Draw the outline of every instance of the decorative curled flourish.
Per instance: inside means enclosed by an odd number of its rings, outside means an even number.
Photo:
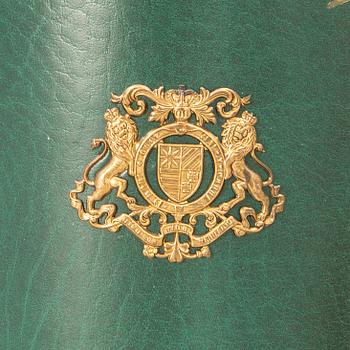
[[[226,213],[222,209],[218,208],[211,208],[209,207],[202,210],[196,212],[190,215],[189,219],[189,223],[194,226],[197,224],[197,217],[200,216],[204,216],[205,218],[205,226],[209,229],[210,229],[214,228],[217,224],[219,220],[224,220],[227,218],[222,214]]]
[[[138,216],[139,218],[138,220],[140,224],[144,227],[148,227],[151,223],[151,216],[156,214],[160,215],[158,221],[160,225],[163,225],[167,223],[167,218],[166,214],[162,211],[158,209],[151,206],[147,206],[145,207],[141,207],[137,210],[133,210],[130,214],[130,216]]]
[[[143,255],[149,258],[165,258],[172,262],[180,262],[184,260],[210,256],[209,245],[228,231],[239,237],[249,233],[257,233],[274,222],[277,214],[283,211],[285,200],[279,186],[274,184],[271,169],[260,160],[257,153],[265,151],[263,145],[257,142],[256,124],[257,118],[246,110],[241,111],[250,101],[250,95],[242,98],[233,89],[221,88],[211,91],[201,87],[197,93],[182,86],[177,89],[166,90],[162,87],[153,90],[143,85],[135,85],[128,88],[120,96],[112,94],[112,102],[121,105],[125,111],[124,116],[117,107],[108,109],[104,116],[106,122],[105,139],[93,139],[92,148],[101,147],[99,154],[85,168],[82,178],[70,193],[71,204],[77,211],[79,218],[88,222],[94,227],[117,232],[123,225],[144,243]],[[159,122],[162,126],[150,131],[138,140],[138,130],[133,118],[147,114],[147,99],[153,103],[148,118],[150,122]],[[205,170],[205,154],[210,154],[213,164],[213,178],[204,193],[198,193]],[[150,160],[149,154],[157,152],[157,170],[153,177],[158,181],[158,192],[149,182],[147,165]],[[126,194],[128,177],[134,177],[137,189],[147,204],[138,204],[135,198]],[[219,196],[226,179],[232,187],[233,196],[227,202],[220,202]],[[222,127],[213,133],[203,128],[206,123],[215,123],[217,116],[227,119]],[[245,161],[248,157],[267,174],[264,179]],[[247,192],[259,206],[259,210],[244,204]],[[195,229],[199,218],[203,218],[206,232],[197,233]],[[101,203],[112,192],[119,202]],[[184,143],[170,143],[171,139],[185,137]],[[78,196],[88,190],[85,202]],[[120,213],[120,201],[124,202],[124,212]],[[97,171],[93,179],[90,173],[95,166]],[[159,228],[154,232],[149,231],[157,224]],[[231,210],[239,205],[237,212]]]
[[[129,87],[124,91],[122,95],[117,95],[112,92],[111,102],[118,104],[122,104],[128,114],[132,116],[141,116],[146,110],[147,106],[144,100],[143,100],[138,97],[147,97],[156,102],[161,102],[162,98],[157,100],[157,94],[156,90],[159,90],[159,94],[163,90],[163,86],[153,91],[146,86],[138,84],[140,85],[134,85]],[[136,109],[132,109],[132,103],[136,103],[137,107]]]
[[[217,102],[216,107],[218,114],[227,119],[237,115],[241,107],[250,103],[250,96],[241,98],[238,93],[233,90],[226,88],[217,89],[211,92],[202,87],[198,93],[192,90],[187,90],[181,84],[178,90],[171,90],[165,91],[163,86],[153,91],[144,85],[133,85],[125,90],[122,95],[112,94],[111,101],[118,104],[122,104],[128,114],[135,116],[140,116],[145,113],[147,106],[146,102],[142,98],[148,98],[156,104],[152,106],[152,111],[149,117],[149,121],[156,121],[163,125],[167,120],[171,112],[177,122],[185,122],[194,114],[198,125],[202,125],[205,123],[215,123],[216,119],[213,108],[210,104],[223,97],[226,100]],[[134,102],[138,108],[134,109],[132,106]]]
[[[190,250],[190,243],[184,242],[186,243],[181,243],[179,238],[179,234],[177,232],[173,241],[164,243],[164,252],[158,253],[153,256],[160,258],[167,258],[170,262],[174,262],[178,263],[182,262],[185,258],[188,259],[192,259],[204,257],[210,257],[211,254],[208,246],[203,246],[193,254]],[[153,257],[152,255],[147,257]]]
[[[225,88],[219,88],[210,93],[205,103],[209,104],[220,98],[225,98],[225,101],[218,102],[216,106],[217,110],[222,117],[226,119],[235,117],[240,110],[241,106],[245,106],[249,104],[251,96],[249,95],[242,98],[240,96],[238,93],[231,89]],[[230,107],[228,111],[224,111],[226,107]]]

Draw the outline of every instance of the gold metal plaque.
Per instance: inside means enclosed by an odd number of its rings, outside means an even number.
[[[256,117],[244,108],[250,101],[250,96],[241,98],[237,92],[228,88],[221,88],[211,91],[201,87],[198,93],[183,86],[167,91],[162,87],[153,90],[143,85],[132,85],[119,96],[112,93],[111,101],[119,106],[107,110],[104,116],[106,123],[105,138],[92,140],[92,148],[101,147],[100,154],[85,167],[82,180],[76,181],[76,187],[70,193],[71,204],[77,211],[80,219],[88,221],[94,228],[104,228],[111,232],[117,232],[123,225],[144,243],[143,254],[149,258],[166,258],[171,262],[182,262],[183,260],[210,256],[209,245],[225,233],[231,230],[237,237],[250,233],[257,233],[274,222],[277,213],[283,211],[285,198],[279,191],[280,187],[273,184],[272,172],[257,156],[256,152],[264,152],[263,144],[258,143],[255,127]],[[155,127],[144,135],[140,135],[136,121],[139,116],[149,126]],[[249,157],[266,174],[265,180],[246,161]],[[132,176],[138,190],[133,194],[127,192],[128,181]],[[247,193],[257,203],[253,207],[243,203]],[[230,184],[224,193],[226,200],[220,199],[224,184]],[[92,167],[97,169],[94,179],[90,178]],[[80,198],[88,185],[86,200]],[[116,203],[108,199],[110,194],[115,195]],[[208,126],[222,120],[221,126]],[[207,183],[203,181],[209,173],[211,177]],[[121,212],[120,206],[128,209]],[[146,102],[151,104],[150,111]],[[228,193],[231,198],[227,200]]]

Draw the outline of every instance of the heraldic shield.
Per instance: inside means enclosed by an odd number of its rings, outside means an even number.
[[[158,165],[157,163],[158,180],[161,188],[170,199],[176,202],[181,202],[185,201],[195,193],[199,187],[201,183],[203,171],[203,158],[204,148],[201,144],[196,145],[186,144],[166,144],[162,143],[158,145]]]
[[[283,212],[285,197],[280,192],[280,187],[274,184],[272,170],[259,159],[258,153],[264,152],[264,146],[257,141],[255,126],[257,118],[245,108],[250,102],[250,96],[241,97],[237,92],[229,88],[219,88],[213,91],[202,88],[197,92],[181,86],[177,89],[165,90],[162,86],[153,90],[143,85],[132,85],[120,95],[112,94],[113,108],[108,108],[104,115],[106,123],[104,138],[93,139],[91,146],[100,150],[85,168],[82,178],[70,192],[71,205],[76,209],[80,219],[87,221],[95,228],[103,228],[111,232],[118,232],[123,226],[143,242],[143,255],[149,258],[165,258],[172,262],[211,256],[210,245],[228,231],[239,237],[252,233],[257,233],[273,223],[278,213]],[[146,118],[154,127],[145,133],[139,131]],[[255,203],[252,207],[245,200],[248,194]],[[206,161],[213,168],[204,175]],[[154,158],[156,158],[157,170],[154,175]],[[132,177],[135,186],[127,186]],[[179,143],[170,143],[175,139]]]

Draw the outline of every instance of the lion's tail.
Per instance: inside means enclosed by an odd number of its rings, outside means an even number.
[[[86,183],[91,186],[94,186],[94,181],[89,178],[89,174],[92,168],[100,161],[105,157],[108,151],[109,147],[107,143],[104,139],[93,139],[91,145],[92,149],[99,147],[102,143],[104,147],[101,153],[86,166],[83,173],[83,178]]]
[[[71,206],[77,210],[79,218],[82,220],[89,220],[91,217],[90,213],[86,212],[84,208],[83,202],[78,198],[78,194],[84,192],[85,187],[85,183],[84,180],[78,180],[80,181],[75,181],[76,186],[75,189],[71,190],[69,194],[71,203]]]
[[[251,151],[251,155],[252,157],[262,169],[266,172],[268,176],[267,180],[263,181],[263,186],[267,186],[271,185],[273,181],[273,177],[271,169],[262,162],[257,156],[255,152],[256,150],[260,152],[265,152],[264,148],[262,144],[257,143],[256,145],[255,143],[253,150]]]

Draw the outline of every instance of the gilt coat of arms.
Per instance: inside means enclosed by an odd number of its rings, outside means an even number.
[[[104,116],[106,122],[105,137],[92,140],[92,148],[100,148],[99,154],[85,168],[82,179],[76,182],[76,186],[70,193],[71,204],[77,211],[80,219],[88,221],[94,228],[103,228],[114,233],[124,226],[141,240],[144,246],[143,254],[148,257],[166,258],[171,262],[180,262],[184,260],[210,256],[210,244],[230,230],[238,237],[250,233],[257,233],[274,222],[277,213],[283,211],[285,198],[280,192],[279,186],[274,185],[271,169],[258,158],[257,153],[265,151],[263,145],[258,142],[255,127],[256,117],[245,109],[250,100],[250,96],[242,97],[233,89],[221,88],[211,91],[201,87],[198,93],[183,86],[167,91],[162,87],[153,90],[143,85],[132,85],[120,95],[112,94],[111,102],[117,105],[107,110]],[[140,135],[137,125],[137,117],[155,127],[144,135]],[[229,187],[230,199],[220,200],[224,185]],[[131,193],[127,182],[132,176],[138,192]],[[249,196],[256,204],[248,206],[245,200]],[[211,180],[203,185],[205,175],[211,173]],[[86,191],[86,198],[80,195]],[[206,126],[213,124],[210,130]],[[158,225],[154,229],[154,220]],[[110,201],[111,195],[116,199]],[[217,123],[220,118],[223,122]]]

